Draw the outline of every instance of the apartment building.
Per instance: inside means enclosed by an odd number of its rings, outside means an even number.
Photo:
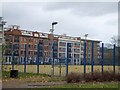
[[[11,64],[12,60],[16,61],[14,62],[16,63],[23,64],[24,62],[24,58],[25,44],[26,46],[26,60],[27,64],[36,64],[38,52],[37,49],[38,42],[40,45],[40,62],[38,63],[45,64],[50,64],[51,62],[51,51],[52,53],[51,46],[51,39],[52,35],[51,34],[34,31],[21,30],[18,26],[14,25],[14,26],[10,28],[4,33],[5,35],[5,43],[10,46],[9,47],[6,51],[5,55],[5,59],[7,64]],[[85,40],[80,37],[74,37],[68,36],[64,34],[65,35],[57,35],[55,34],[53,39],[54,43],[54,58],[55,64],[61,63],[65,64],[66,63],[67,53],[67,44],[69,43],[71,48],[69,50],[69,64],[73,64],[78,65],[83,63],[84,51],[84,42]],[[92,49],[92,41],[94,41],[94,60],[96,64],[100,58],[100,41],[90,40],[86,40],[87,46],[86,54],[87,64],[89,64],[91,63]]]
[[[18,63],[23,64],[24,62],[24,58],[25,44],[26,46],[26,59],[27,57],[26,61],[28,64],[33,63],[31,64],[35,64],[37,59],[37,46],[39,42],[40,46],[40,62],[41,64],[45,64],[50,63],[51,47],[50,43],[51,41],[51,34],[44,33],[33,31],[20,30],[17,26],[13,26],[13,27],[6,31],[5,32],[5,41],[6,45],[8,42],[10,45],[10,47],[5,54],[5,57],[7,64],[11,64],[11,63],[13,59],[18,62],[15,63]],[[57,58],[57,42],[58,40],[55,36],[54,41],[55,45],[56,43],[55,49],[55,53],[54,57]],[[12,51],[14,51],[14,58],[12,57],[13,55],[12,56]]]
[[[58,42],[58,62],[60,62],[64,64],[65,62],[66,64],[67,50],[67,43],[70,43],[71,46],[69,54],[69,64],[81,64],[81,57],[80,59],[81,55],[81,50],[80,37],[74,37],[68,36],[64,34],[65,35],[59,35]]]
[[[94,40],[86,40],[86,62],[87,64],[91,64],[92,50],[92,41],[94,42],[94,63],[97,64],[99,63],[100,57],[101,56],[100,53],[100,43],[101,41]],[[85,39],[81,39],[81,58],[83,64],[84,56],[84,45]]]

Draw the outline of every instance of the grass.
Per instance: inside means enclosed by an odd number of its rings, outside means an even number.
[[[84,69],[83,65],[69,65],[68,69],[69,73],[73,72],[78,73],[83,73],[84,70],[83,67]],[[51,75],[51,65],[40,65],[40,71],[39,72],[43,74],[46,74]],[[26,72],[31,73],[37,73],[37,66],[35,65],[27,65],[26,68]],[[55,75],[59,76],[60,74],[60,66],[59,65],[55,65],[54,70],[54,75]],[[18,70],[20,71],[18,72],[24,72],[24,65],[15,65],[15,69]],[[61,68],[61,76],[65,76],[66,74],[66,68],[67,67],[63,66]],[[104,66],[104,71],[112,71],[113,70],[113,66]],[[94,71],[100,71],[101,73],[101,66],[99,65],[95,65],[94,67]],[[3,69],[6,69],[8,72],[12,67],[12,65],[7,65],[3,67],[5,68]],[[86,67],[86,72],[89,73],[91,72],[91,67],[92,66],[88,65]],[[116,72],[120,71],[120,67],[118,66],[116,66]]]
[[[49,77],[49,75],[45,74],[41,74],[29,73],[23,74],[25,73],[19,72],[19,75],[18,80],[20,78],[24,78],[22,79],[27,78],[28,78],[36,76],[45,77]],[[10,78],[10,71],[2,71],[2,77],[3,79]]]
[[[10,71],[2,71],[2,77],[3,81],[14,79],[22,80],[26,82],[55,82],[62,81],[65,79],[61,77],[53,77],[55,78],[51,79],[51,76],[46,74],[41,74],[31,73],[27,73],[25,74],[21,72],[19,72],[18,77],[19,78],[10,78]]]
[[[94,82],[95,83],[90,82],[92,83],[88,83],[82,84],[81,83],[77,84],[79,83],[75,84],[77,83],[72,84],[68,84],[60,86],[52,86],[49,88],[118,88],[118,84],[120,87],[120,84],[116,83],[118,82],[106,82],[102,83]]]
[[[96,82],[92,81],[94,82],[86,82],[72,83],[66,83],[63,85],[57,85],[53,86],[55,85],[46,87],[44,88],[51,88],[52,89],[57,88],[55,89],[60,88],[65,88],[65,90],[68,88],[74,88],[72,89],[77,88],[118,88],[118,86],[120,86],[120,83],[118,84],[117,80],[116,82],[111,81],[113,82]],[[57,81],[58,82],[63,80],[63,78],[56,78],[56,77],[52,80],[50,76],[46,74],[42,74],[28,73],[25,74],[20,72],[19,75],[19,77],[15,79],[22,80],[24,81],[22,82],[29,82],[27,83],[32,82],[44,82],[42,83],[47,82],[56,82]],[[2,72],[3,80],[7,80],[5,79],[10,80],[12,79],[9,78],[10,72],[8,71],[4,71]],[[36,88],[40,88],[38,87],[37,87]],[[33,89],[35,90],[37,89]]]

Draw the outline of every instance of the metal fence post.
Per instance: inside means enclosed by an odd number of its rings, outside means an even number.
[[[60,67],[60,71],[59,72],[61,78],[61,59],[59,59]]]
[[[92,41],[92,54],[91,67],[91,72],[93,76],[94,66],[94,41]]]
[[[66,65],[66,76],[68,76],[68,66],[69,54],[69,47],[70,43],[67,43],[67,52]]]
[[[52,50],[52,69],[53,69],[52,73],[52,77],[54,77],[54,43],[53,41]]]
[[[86,40],[84,43],[84,81],[86,78]]]
[[[101,64],[102,68],[101,72],[102,70],[102,75],[103,73],[104,66],[103,68],[104,64],[104,43],[102,43],[102,59]]]
[[[39,64],[40,52],[40,44],[38,42],[37,49],[37,74],[39,74]]]
[[[14,45],[12,43],[12,70],[14,70]]]
[[[116,45],[114,43],[114,49],[113,53],[114,59],[113,67],[114,73],[115,75],[115,71],[116,59]]]
[[[26,45],[25,43],[24,55],[24,73],[26,73]]]

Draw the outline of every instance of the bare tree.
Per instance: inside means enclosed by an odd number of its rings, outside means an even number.
[[[120,36],[115,36],[111,37],[111,44],[113,45],[114,44],[119,47],[120,45]]]

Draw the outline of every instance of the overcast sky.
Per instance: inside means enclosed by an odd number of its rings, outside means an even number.
[[[50,28],[51,28],[51,24],[53,21],[57,21],[58,23],[59,24],[55,26],[55,33],[58,34],[65,34],[73,36],[77,36],[84,37],[84,34],[89,33],[88,38],[98,40],[109,43],[112,36],[116,36],[118,33],[118,3],[116,2],[84,2],[86,3],[80,2],[39,2],[35,3],[35,2],[30,3],[26,2],[18,3],[10,3],[4,2],[3,5],[2,9],[3,11],[2,13],[5,20],[7,21],[7,25],[11,25],[15,24],[19,25],[21,29],[25,29],[34,31],[49,32]]]

